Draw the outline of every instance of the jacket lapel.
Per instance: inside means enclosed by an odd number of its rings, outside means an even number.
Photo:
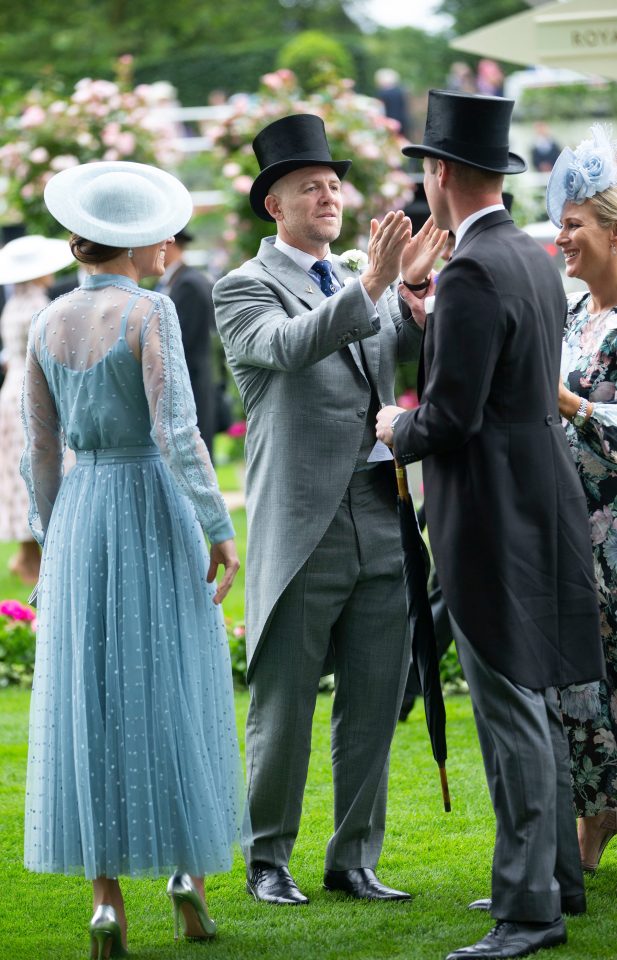
[[[310,276],[290,258],[274,247],[274,238],[263,238],[258,254],[258,258],[264,268],[275,280],[308,308],[313,309],[326,298],[318,285],[314,282]],[[354,364],[365,380],[367,379],[359,349],[357,343],[352,343],[340,350],[342,355],[351,357]],[[333,255],[333,272],[342,288],[347,278],[357,279],[357,274],[341,264],[340,259]],[[379,342],[375,345],[371,343],[370,361],[367,355],[371,374],[375,373],[376,378],[379,366]],[[378,337],[370,337],[370,341],[378,340]]]
[[[274,238],[266,238],[262,240],[258,254],[258,258],[268,273],[279,283],[310,309],[314,309],[325,297],[320,288],[305,271],[290,258],[273,246]]]

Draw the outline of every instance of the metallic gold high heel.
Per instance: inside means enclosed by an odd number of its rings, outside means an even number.
[[[190,876],[185,873],[175,872],[169,880],[167,887],[167,895],[171,898],[174,914],[174,939],[178,940],[180,913],[183,907],[188,907],[193,910],[203,931],[203,937],[188,937],[192,939],[213,938],[216,933],[216,924],[208,915],[206,907],[192,881]],[[186,916],[184,916],[184,924],[186,932]]]
[[[97,908],[90,922],[89,927],[91,942],[91,956],[103,960],[107,944],[111,939],[111,949],[108,957],[128,957],[128,952],[123,946],[120,926],[117,920],[116,913],[113,907],[107,904],[101,904]],[[95,954],[95,945],[98,949]]]

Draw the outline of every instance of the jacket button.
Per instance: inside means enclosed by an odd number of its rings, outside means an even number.
[[[366,415],[366,408],[359,408],[357,411],[357,415],[360,419]]]
[[[551,414],[548,414],[545,418],[545,423],[550,426],[554,423],[553,418]]]

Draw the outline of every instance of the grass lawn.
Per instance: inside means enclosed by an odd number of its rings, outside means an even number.
[[[493,825],[467,696],[447,699],[450,759],[448,766],[454,812],[442,813],[438,777],[429,751],[422,712],[415,708],[406,724],[399,725],[393,747],[388,829],[379,871],[382,879],[414,893],[411,904],[370,904],[340,899],[321,890],[324,848],[331,830],[332,803],[328,745],[330,696],[320,695],[316,712],[313,749],[302,824],[291,865],[296,879],[312,901],[308,908],[272,908],[254,902],[244,891],[243,863],[238,853],[231,873],[208,879],[209,910],[219,923],[219,938],[208,944],[173,942],[171,913],[163,880],[125,880],[131,955],[142,960],[196,957],[280,960],[372,960],[389,957],[425,960],[444,957],[450,949],[475,941],[489,929],[487,917],[466,911],[468,900],[489,893]],[[28,874],[22,867],[22,818],[29,692],[10,687],[0,692],[0,753],[2,766],[0,844],[3,867],[0,957],[4,960],[84,960],[88,950],[87,925],[90,914],[89,886],[82,879]],[[617,850],[609,848],[597,877],[588,880],[589,915],[568,920],[570,943],[551,955],[562,960],[606,960],[617,955],[617,918],[614,911]],[[237,723],[242,733],[248,700],[246,692],[237,692]]]
[[[219,937],[210,943],[173,942],[171,911],[163,880],[125,880],[131,955],[142,960],[208,956],[215,960],[375,960],[382,958],[437,960],[456,947],[474,942],[490,928],[488,917],[466,911],[469,900],[490,894],[490,866],[494,827],[468,697],[449,697],[447,703],[450,760],[448,764],[453,813],[442,813],[438,774],[430,752],[422,710],[415,708],[406,724],[399,724],[392,751],[388,831],[378,873],[384,881],[414,893],[413,903],[366,904],[327,894],[321,887],[325,845],[332,829],[332,793],[329,754],[329,695],[318,697],[312,754],[301,829],[291,865],[296,880],[312,901],[308,908],[272,908],[255,902],[245,893],[243,862],[238,852],[232,873],[208,879],[209,910],[219,924]],[[14,688],[0,690],[0,852],[3,868],[0,920],[0,960],[84,960],[88,955],[87,924],[91,914],[89,885],[79,878],[27,874],[22,865],[24,792],[29,692]],[[617,843],[606,852],[598,876],[587,880],[589,914],[568,921],[570,943],[549,956],[566,960],[606,960],[617,957],[617,918],[614,908],[617,876]],[[6,572],[6,563],[15,546],[0,544],[0,598],[26,599],[31,589]],[[224,605],[226,615],[236,621],[243,618],[244,573],[242,568]],[[240,555],[244,563],[246,531],[244,510],[233,512]],[[243,690],[236,695],[238,727],[242,737],[249,696]]]

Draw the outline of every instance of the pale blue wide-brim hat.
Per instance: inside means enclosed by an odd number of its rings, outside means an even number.
[[[41,235],[27,235],[15,239],[6,244],[0,251],[0,284],[16,284],[51,275],[75,262],[68,241],[48,238]]]
[[[126,161],[106,161],[89,163],[69,168],[55,175],[47,184],[43,198],[50,212],[61,225],[81,237],[103,245],[121,248],[147,246],[174,235],[188,223],[194,209],[189,192],[176,177],[153,166]]]

